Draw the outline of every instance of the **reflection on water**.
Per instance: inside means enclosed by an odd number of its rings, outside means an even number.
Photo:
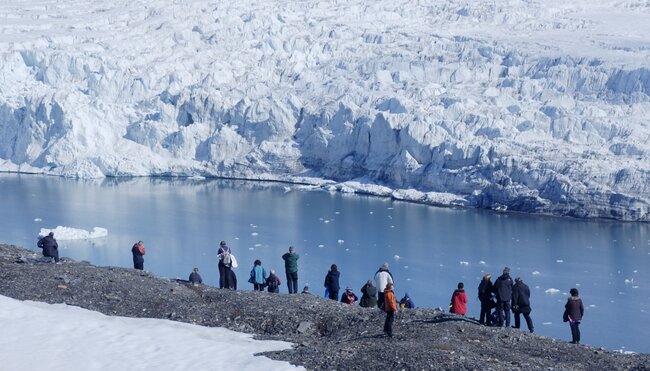
[[[601,221],[590,221],[489,213],[473,210],[443,209],[381,198],[314,191],[302,191],[295,185],[227,180],[206,180],[150,178],[75,180],[38,176],[0,175],[0,204],[5,212],[0,215],[0,241],[36,249],[36,237],[40,229],[59,225],[92,230],[94,226],[108,228],[108,237],[86,241],[60,241],[61,255],[102,265],[132,266],[130,248],[138,240],[143,239],[146,245],[145,268],[160,276],[187,278],[193,267],[198,266],[207,284],[217,285],[216,249],[220,240],[228,240],[241,264],[237,271],[241,289],[251,289],[246,282],[253,261],[260,258],[267,269],[276,269],[284,279],[281,256],[292,244],[299,254],[299,285],[310,284],[312,292],[319,293],[329,266],[335,262],[341,272],[341,284],[359,290],[383,262],[388,262],[395,278],[397,297],[408,291],[417,306],[446,308],[456,284],[463,280],[470,299],[468,315],[479,316],[476,288],[485,271],[497,277],[504,266],[509,266],[513,277],[521,276],[531,289],[532,316],[537,334],[570,340],[570,331],[561,319],[568,289],[578,287],[587,307],[582,329],[584,343],[611,348],[650,352],[648,317],[650,312],[650,225]],[[546,293],[550,289],[559,289],[557,294]],[[282,292],[286,292],[283,278]]]

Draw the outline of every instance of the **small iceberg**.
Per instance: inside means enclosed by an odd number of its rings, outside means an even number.
[[[36,222],[40,222],[43,220],[40,218],[35,218],[34,221]]]
[[[461,266],[462,265],[468,266],[469,264],[469,262],[465,261],[461,261],[459,262]]]
[[[399,260],[400,258],[400,256],[399,255],[395,255],[392,257],[396,260]]]
[[[343,244],[345,241],[342,239],[340,239],[336,242],[338,242],[338,244]]]
[[[550,288],[546,290],[545,289],[545,293],[550,294],[556,294],[560,292],[560,290],[555,288]]]
[[[86,230],[69,227],[62,226],[58,226],[53,229],[40,228],[39,237],[43,237],[47,235],[51,232],[55,233],[54,234],[54,238],[58,240],[76,240],[91,239],[105,237],[109,234],[106,228],[94,227],[93,231],[86,231]]]
[[[538,271],[534,271],[533,270],[532,275],[540,275],[540,272]]]

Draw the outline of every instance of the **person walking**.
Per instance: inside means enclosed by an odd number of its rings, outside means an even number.
[[[365,285],[361,289],[362,296],[360,300],[360,306],[368,308],[377,306],[377,288],[373,284],[372,280],[369,279]]]
[[[384,309],[384,289],[388,283],[394,283],[393,277],[388,268],[389,266],[386,261],[379,269],[376,273],[374,278],[375,280],[376,286],[379,290],[378,295],[378,299],[377,304],[379,308]]]
[[[488,326],[492,326],[491,315],[491,311],[496,305],[493,298],[493,284],[491,280],[491,275],[488,273],[486,273],[480,283],[478,287],[478,298],[481,304],[479,323],[484,324]]]
[[[231,269],[232,265],[231,250],[227,245],[225,241],[221,241],[220,246],[218,250],[218,266],[220,278],[219,279],[219,288],[229,288],[231,279]]]
[[[394,316],[398,309],[396,299],[393,290],[394,286],[392,283],[388,283],[384,289],[384,309],[386,312],[386,317],[384,325],[384,333],[389,337],[393,338],[393,332],[392,327],[394,320]]]
[[[54,232],[50,231],[47,236],[45,236],[37,242],[37,246],[42,249],[43,256],[51,258],[53,263],[59,262],[58,244],[54,236]]]
[[[567,300],[563,317],[564,322],[569,322],[571,330],[572,338],[571,343],[576,344],[580,344],[580,333],[579,326],[581,322],[582,318],[584,314],[584,308],[583,303],[576,288],[572,288],[570,291],[570,296]]]
[[[457,284],[457,289],[452,293],[450,308],[450,312],[456,314],[465,315],[467,311],[466,302],[467,304],[467,298],[466,294],[464,290],[464,284],[465,283],[461,282]]]
[[[337,264],[332,264],[330,269],[327,274],[325,278],[324,285],[327,289],[329,293],[329,299],[334,300],[338,300],[338,293],[340,289],[339,282],[340,273],[337,268]]]
[[[196,266],[191,273],[189,277],[189,281],[193,284],[198,285],[198,284],[202,284],[203,282],[202,278],[199,273],[199,270]]]
[[[135,244],[133,245],[132,250],[134,269],[139,270],[143,270],[144,259],[143,256],[145,255],[146,251],[142,239]]]
[[[295,252],[294,246],[290,246],[288,252],[282,255],[282,258],[285,262],[285,271],[286,275],[289,294],[293,294],[297,293],[298,281],[298,266],[297,262],[300,256]]]
[[[267,278],[267,274],[265,270],[262,266],[262,262],[258,259],[254,261],[254,266],[251,271],[250,274],[249,282],[253,284],[255,291],[263,291]]]
[[[516,277],[512,292],[512,309],[514,316],[515,328],[520,329],[520,315],[523,314],[525,320],[530,333],[534,333],[534,328],[532,320],[530,316],[531,309],[530,304],[530,292],[529,288],[520,277]]]
[[[494,284],[494,291],[496,295],[497,302],[496,307],[498,322],[499,327],[503,326],[510,327],[510,302],[512,295],[513,282],[509,274],[510,270],[508,267],[505,267],[501,276],[498,277]]]
[[[275,270],[272,269],[269,275],[266,280],[267,291],[270,293],[279,293],[279,287],[281,284],[279,277],[275,274]]]

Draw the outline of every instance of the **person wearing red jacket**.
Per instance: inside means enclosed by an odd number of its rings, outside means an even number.
[[[392,325],[394,320],[394,316],[398,309],[397,302],[393,290],[393,283],[387,283],[384,290],[384,309],[386,312],[386,317],[384,325],[384,330],[385,334],[389,337],[393,337]]]
[[[456,314],[465,315],[467,311],[466,302],[467,304],[467,298],[466,294],[464,290],[464,286],[463,281],[457,284],[457,288],[452,295],[450,307],[450,312]]]

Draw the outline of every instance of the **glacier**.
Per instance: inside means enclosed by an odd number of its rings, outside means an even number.
[[[294,182],[336,191],[372,194],[428,204],[578,217],[650,222],[650,181],[650,2],[626,0],[560,1],[505,0],[500,2],[447,1],[249,1],[227,2],[140,0],[101,2],[74,0],[18,0],[0,3],[0,171],[88,178],[139,176],[221,177]]]

